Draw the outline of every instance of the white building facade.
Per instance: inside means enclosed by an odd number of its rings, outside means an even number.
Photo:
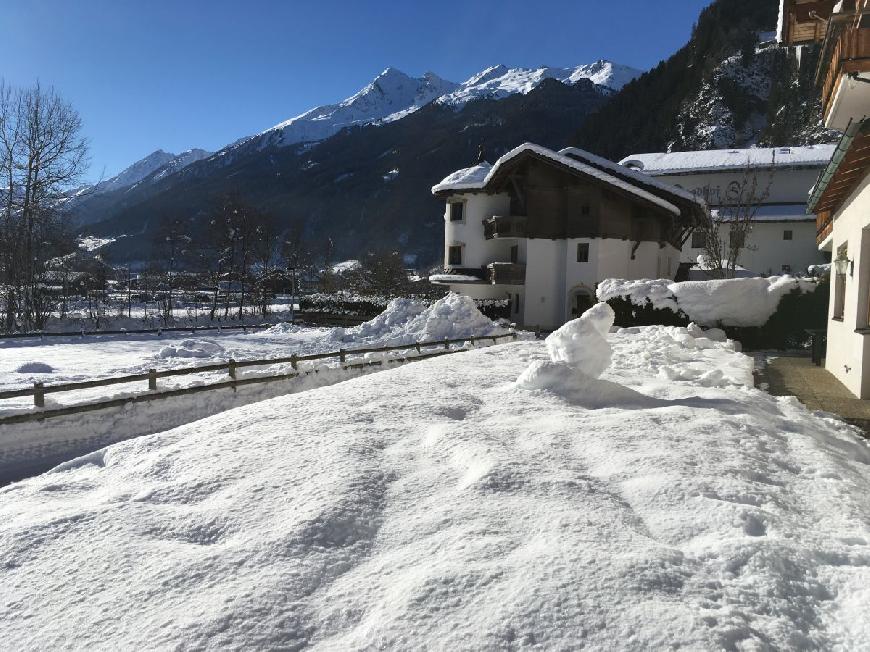
[[[431,276],[430,281],[449,286],[451,290],[478,299],[510,299],[512,319],[528,328],[552,329],[581,314],[594,303],[597,283],[606,278],[674,278],[679,265],[679,246],[690,230],[705,217],[706,207],[689,194],[572,147],[558,152],[527,143],[501,157],[493,166],[486,163],[454,173],[432,188],[435,195],[445,200],[445,274]]]
[[[830,262],[830,256],[819,250],[816,244],[816,215],[807,213],[807,195],[834,152],[835,144],[801,147],[761,148],[665,153],[637,154],[624,158],[621,164],[687,190],[706,199],[714,215],[721,211],[720,241],[728,244],[730,236],[729,216],[739,209],[735,205],[751,200],[753,217],[751,227],[737,261],[738,265],[758,275],[804,274],[810,266]],[[681,263],[694,263],[705,253],[703,232],[697,230],[682,246]]]
[[[809,208],[817,214],[817,239],[819,248],[832,256],[831,295],[828,313],[825,367],[858,398],[870,398],[870,118],[870,26],[866,19],[870,11],[869,0],[780,0],[779,40],[787,45],[798,46],[814,42],[824,43],[817,75],[820,81],[824,126],[845,132],[831,158],[810,193]]]

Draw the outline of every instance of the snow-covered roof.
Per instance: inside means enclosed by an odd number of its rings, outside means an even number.
[[[432,192],[434,193],[446,191],[471,190],[481,189],[488,174],[493,167],[489,162],[484,162],[475,166],[458,170],[449,175],[438,184],[432,187]]]
[[[592,165],[603,168],[618,176],[630,178],[638,182],[690,201],[702,203],[703,201],[691,192],[667,183],[660,182],[650,175],[624,166],[575,147],[569,147],[561,150],[560,154],[581,158]]]
[[[780,167],[802,166],[821,167],[827,164],[834,152],[835,144],[824,144],[798,147],[756,148],[662,153],[633,154],[620,161],[621,165],[653,175],[680,174],[733,169],[742,169],[748,166],[766,167],[773,165]]]
[[[520,155],[531,153],[616,187],[658,206],[675,215],[681,215],[680,209],[673,204],[616,176],[571,157],[532,143],[527,142],[508,152],[498,159],[481,181],[470,181],[472,167],[455,172],[431,188],[433,193],[455,190],[484,190],[498,172],[500,168]],[[673,189],[667,190],[673,195]]]

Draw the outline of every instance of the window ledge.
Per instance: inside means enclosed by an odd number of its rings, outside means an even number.
[[[858,334],[865,335],[870,335],[870,326],[866,326],[862,327],[856,328],[854,332]]]
[[[833,321],[836,321],[841,323],[844,322],[844,318],[842,317],[831,317],[832,322]]]

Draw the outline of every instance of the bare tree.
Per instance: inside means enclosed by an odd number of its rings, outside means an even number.
[[[51,89],[45,90],[38,84],[28,89],[13,89],[0,81],[0,171],[3,213],[0,223],[0,269],[4,290],[3,295],[6,330],[13,330],[18,319],[25,328],[42,328],[48,313],[46,303],[48,299],[42,280],[49,261],[73,249],[68,233],[63,227],[63,214],[57,208],[62,192],[77,182],[87,166],[88,145],[81,135],[82,124],[78,113]]]
[[[704,246],[705,272],[716,278],[733,278],[743,249],[752,249],[753,245],[747,244],[758,209],[768,199],[775,174],[775,153],[770,166],[756,166],[748,162],[741,180],[732,182],[727,189],[723,198],[718,189],[704,188],[703,197],[709,205],[718,205],[717,209],[711,211],[710,219],[699,228],[704,236]]]

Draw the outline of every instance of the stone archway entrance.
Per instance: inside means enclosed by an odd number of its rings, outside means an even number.
[[[575,319],[579,317],[587,310],[593,306],[596,302],[594,295],[588,287],[582,286],[571,289],[568,296],[569,304],[569,319]]]

